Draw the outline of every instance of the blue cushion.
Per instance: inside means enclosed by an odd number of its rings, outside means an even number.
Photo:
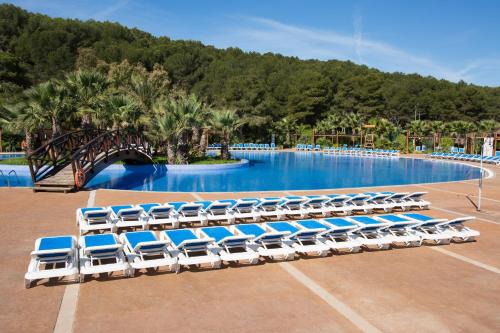
[[[247,235],[253,235],[254,237],[258,237],[266,232],[265,231],[261,226],[260,226],[256,224],[243,224],[241,225],[237,225],[236,228],[244,234]]]
[[[326,226],[315,220],[301,220],[296,223],[308,229],[321,229],[326,230],[328,229]]]
[[[179,211],[180,207],[188,202],[168,202],[169,205],[173,206],[176,211]]]
[[[218,226],[220,227],[216,227],[202,228],[202,230],[208,237],[213,238],[217,242],[218,242],[227,237],[234,236],[227,228]]]
[[[125,233],[125,236],[133,249],[138,244],[141,242],[146,242],[157,241],[157,239],[152,231],[138,231],[136,232],[129,232]],[[156,245],[149,247],[149,248],[156,247],[162,247],[157,245]],[[148,247],[147,246],[143,248],[148,248]]]
[[[237,201],[232,199],[221,199],[223,200],[219,200],[219,202],[225,203],[229,203],[232,205],[229,207],[232,207],[237,204]]]
[[[106,209],[103,207],[84,207],[86,208],[81,208],[82,215],[83,214],[85,214],[86,212],[97,211],[101,211]]]
[[[129,209],[134,207],[131,205],[118,205],[116,206],[111,206],[112,211],[116,214],[118,214],[120,210],[125,209]]]
[[[58,236],[56,237],[46,237],[41,239],[40,242],[39,246],[37,250],[48,250],[65,249],[72,248],[72,237],[68,236]]]
[[[170,230],[164,232],[169,236],[169,237],[174,244],[176,246],[180,245],[183,241],[188,240],[196,240],[199,238],[191,231],[193,230],[185,229],[180,229],[178,230]]]
[[[402,215],[407,216],[414,219],[421,221],[428,221],[436,219],[425,215],[424,215],[416,213],[407,213]]]
[[[270,222],[272,223],[268,223],[268,225],[277,231],[282,232],[287,232],[294,233],[300,230],[288,222]]]
[[[354,217],[350,217],[354,220],[360,222],[364,224],[381,224],[380,222],[370,217],[364,216],[352,216]]]
[[[394,215],[383,215],[379,217],[386,219],[391,222],[408,222],[408,220],[400,216]]]
[[[206,209],[214,202],[210,201],[196,201],[193,203],[197,204],[201,204],[203,207],[203,209]]]
[[[140,204],[139,207],[143,208],[144,211],[148,213],[151,208],[160,206],[160,204],[156,203],[149,203],[145,204]]]
[[[342,218],[325,218],[324,220],[327,222],[336,226],[339,227],[355,226],[353,223]]]
[[[84,241],[85,247],[103,246],[108,245],[113,245],[117,244],[115,239],[113,235],[111,234],[101,234],[97,235],[90,235],[84,236]]]

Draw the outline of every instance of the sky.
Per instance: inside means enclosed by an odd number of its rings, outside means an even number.
[[[351,0],[204,0],[98,0],[15,0],[10,2],[27,10],[59,17],[118,22],[129,27],[136,27],[157,36],[166,36],[172,39],[183,39],[196,40],[219,48],[238,47],[246,51],[272,52],[303,59],[338,60],[347,60],[389,72],[417,73],[456,82],[461,80],[479,85],[500,86],[500,1],[496,0]]]

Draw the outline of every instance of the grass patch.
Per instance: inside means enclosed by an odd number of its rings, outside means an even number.
[[[26,158],[24,157],[18,157],[16,158],[12,158],[0,160],[0,164],[9,165],[28,165],[28,162]]]

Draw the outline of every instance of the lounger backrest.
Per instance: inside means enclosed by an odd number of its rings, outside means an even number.
[[[357,223],[360,224],[360,231],[367,232],[371,232],[376,231],[386,226],[385,225],[385,224],[370,217],[364,216],[354,216],[349,218],[351,219]]]
[[[438,225],[451,226],[462,226],[464,222],[470,221],[475,219],[475,217],[471,216],[468,216],[464,217],[460,217],[444,222],[443,222]]]
[[[74,240],[72,236],[57,236],[55,237],[47,237],[41,238],[36,241],[35,251],[32,252],[31,255],[36,257],[40,260],[46,262],[53,262],[64,261],[69,256],[73,254],[75,245]]]
[[[84,219],[91,221],[97,221],[97,220],[101,221],[109,219],[111,212],[110,210],[103,207],[89,207],[85,208],[81,208],[81,211]]]
[[[86,255],[90,255],[94,257],[110,257],[115,256],[117,252],[122,250],[122,245],[117,242],[115,236],[112,234],[101,234],[99,235],[89,235],[83,237],[83,250]]]

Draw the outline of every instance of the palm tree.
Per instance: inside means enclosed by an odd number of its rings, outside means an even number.
[[[484,133],[491,133],[495,131],[496,129],[500,128],[500,123],[499,123],[492,119],[488,120],[482,120],[478,125],[479,130]]]
[[[231,137],[233,133],[237,131],[244,123],[237,115],[235,110],[226,109],[220,110],[214,113],[212,124],[213,128],[218,131],[221,136],[221,158],[226,160],[230,158],[229,145],[231,141]]]
[[[348,113],[345,118],[342,119],[341,123],[341,127],[344,128],[350,128],[352,136],[351,135],[351,140],[354,144],[356,134],[361,130],[362,120],[360,116],[358,114],[354,113]]]
[[[95,119],[98,112],[102,107],[103,103],[103,96],[109,84],[109,83],[105,75],[95,71],[77,71],[71,73],[66,76],[66,82],[70,93],[74,100],[74,102],[77,112],[81,117],[83,126],[87,126],[91,124],[94,117]]]
[[[17,103],[19,104],[5,106],[5,108],[13,117],[9,125],[12,129],[17,130],[22,130],[25,135],[25,140],[24,144],[27,155],[31,154],[34,148],[33,133],[37,130],[41,128],[46,123],[46,119],[40,114],[39,110],[32,108],[28,103],[24,102]]]
[[[433,149],[437,148],[436,147],[436,144],[438,144],[440,140],[440,136],[444,130],[445,128],[445,126],[443,122],[441,121],[430,121],[428,124],[429,131],[430,130],[433,134]]]
[[[276,123],[276,130],[285,134],[285,140],[284,145],[286,146],[290,146],[292,142],[291,141],[291,133],[296,131],[297,129],[297,123],[295,119],[294,119],[290,116],[286,116]]]
[[[143,111],[139,104],[129,97],[125,95],[112,95],[107,97],[103,105],[102,111],[97,114],[96,123],[102,127],[110,127],[113,129],[120,129],[130,127],[138,131],[143,125],[147,123],[147,119],[143,112]]]

